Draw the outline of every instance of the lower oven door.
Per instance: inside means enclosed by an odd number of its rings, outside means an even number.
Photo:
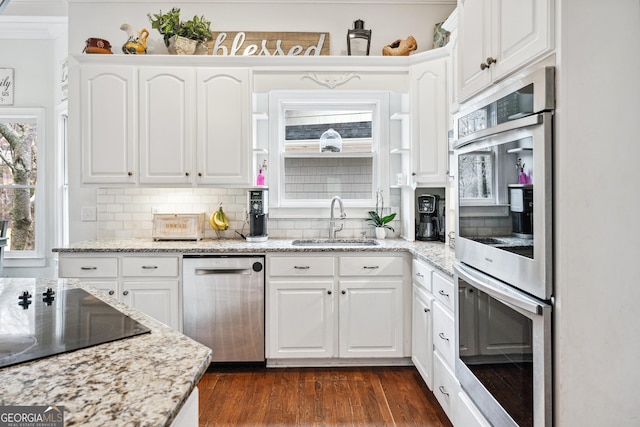
[[[462,387],[492,425],[501,426],[539,427],[551,425],[552,401],[551,305],[528,295],[509,285],[461,263],[454,264],[454,277],[456,288],[456,318],[457,334],[455,371]]]

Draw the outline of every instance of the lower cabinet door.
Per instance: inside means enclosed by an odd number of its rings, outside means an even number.
[[[432,308],[434,298],[420,286],[413,284],[412,322],[412,361],[428,387],[431,391],[433,388],[433,319]]]
[[[400,278],[375,281],[371,280],[363,281],[340,281],[340,291],[339,300],[340,312],[339,329],[340,357],[403,357],[403,306],[402,299],[403,282]]]
[[[438,351],[434,351],[434,379],[433,392],[441,406],[454,426],[458,425],[457,419],[455,418],[457,407],[458,394],[460,390],[460,386],[452,370],[451,370]]]
[[[267,358],[325,358],[334,356],[334,297],[333,292],[334,284],[333,280],[320,280],[286,281],[270,280],[267,301]]]
[[[180,317],[179,284],[178,280],[157,280],[148,282],[138,281],[126,281],[122,283],[121,301],[130,306],[171,327],[177,330],[181,330]]]

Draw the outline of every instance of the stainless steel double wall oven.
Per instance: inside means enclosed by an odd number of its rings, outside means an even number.
[[[455,263],[456,307],[458,338],[455,370],[462,387],[492,424],[498,426],[551,426],[552,410],[551,300],[553,295],[552,241],[552,166],[555,71],[553,67],[541,67],[522,74],[461,109],[455,117],[457,136],[453,147],[457,164],[456,185],[458,208],[456,222]]]

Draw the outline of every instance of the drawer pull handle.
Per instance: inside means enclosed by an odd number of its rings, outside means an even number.
[[[83,270],[97,270],[97,267],[93,266],[81,266],[80,269]]]
[[[438,334],[440,338],[444,340],[449,341],[449,337],[448,339],[444,334],[444,333],[441,332]]]
[[[146,265],[142,266],[142,269],[158,269],[158,266],[152,265]]]
[[[444,386],[440,385],[438,388],[441,393],[448,397],[449,397],[449,393],[446,390]]]
[[[420,273],[416,273],[416,277],[423,278],[425,277]]]
[[[378,266],[364,266],[364,269],[377,269],[380,267]]]
[[[449,294],[445,292],[444,293],[444,289],[443,291],[442,289],[438,291],[439,294],[447,298],[449,298]]]
[[[294,266],[294,269],[306,270],[310,269],[310,266]]]

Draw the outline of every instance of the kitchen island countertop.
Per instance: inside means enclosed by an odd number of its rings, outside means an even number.
[[[238,239],[208,239],[197,241],[155,241],[142,239],[101,239],[74,243],[62,248],[54,248],[53,252],[74,252],[78,253],[95,252],[131,252],[160,253],[164,252],[187,253],[242,253],[261,254],[281,252],[289,252],[293,253],[310,252],[409,252],[418,258],[431,264],[437,269],[448,275],[453,277],[453,263],[455,259],[455,251],[446,244],[439,242],[416,241],[412,242],[401,239],[390,239],[376,240],[380,244],[373,246],[293,246],[293,240],[287,239],[270,239],[265,242],[257,243],[251,243]]]
[[[151,333],[57,355],[0,369],[0,406],[16,405],[21,406],[49,405],[64,406],[65,426],[81,425],[90,426],[121,425],[170,426],[210,364],[211,350],[165,325],[103,294],[97,293],[73,279],[0,279],[0,296],[5,290],[29,290],[35,295],[49,287],[58,292],[66,288],[82,287],[150,329]]]

